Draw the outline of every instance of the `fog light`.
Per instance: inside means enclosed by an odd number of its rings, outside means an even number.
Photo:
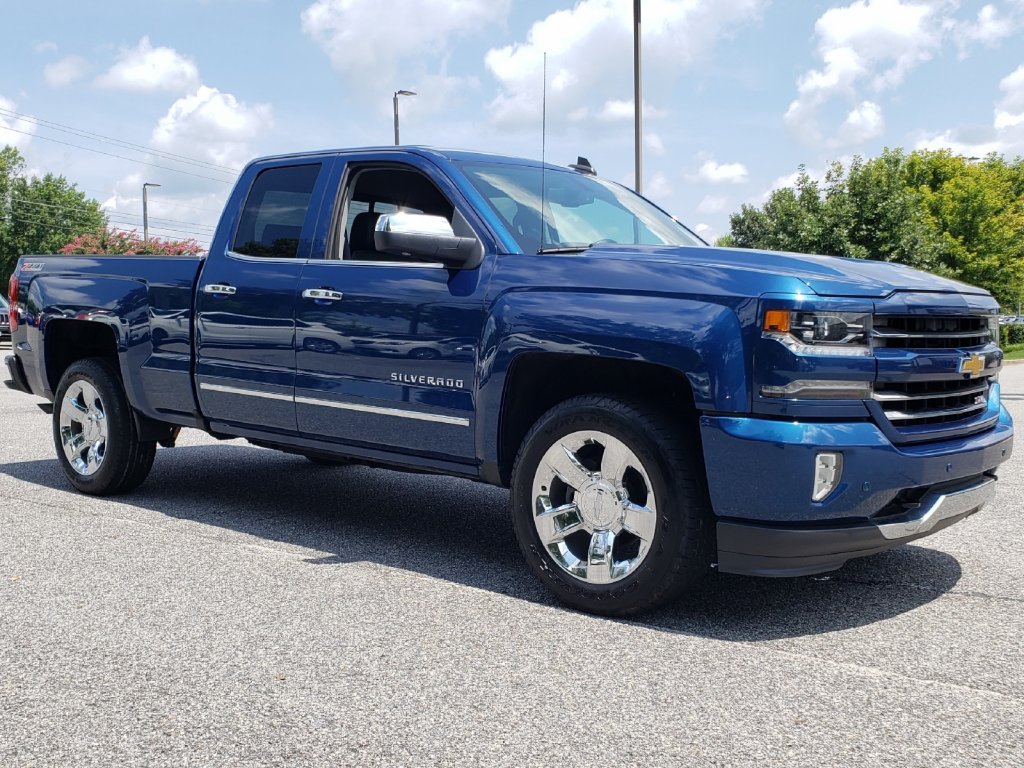
[[[842,454],[835,452],[822,452],[815,455],[814,485],[811,500],[817,502],[822,500],[832,493],[839,483],[842,475],[843,463]]]

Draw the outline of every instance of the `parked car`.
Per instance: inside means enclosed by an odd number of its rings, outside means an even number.
[[[19,260],[10,284],[15,353],[6,359],[13,386],[51,400],[56,457],[72,486],[88,494],[126,493],[143,483],[159,445],[172,446],[181,426],[326,461],[349,461],[465,477],[510,488],[514,528],[527,564],[561,600],[584,610],[623,616],[653,608],[699,586],[707,571],[787,577],[835,570],[848,561],[931,534],[978,511],[993,497],[996,468],[1011,455],[1013,425],[1000,401],[997,302],[982,289],[887,262],[711,247],[673,218],[623,186],[597,178],[584,161],[568,169],[496,155],[393,147],[286,155],[252,161],[238,179],[206,257],[27,256]]]
[[[11,340],[11,333],[9,317],[9,304],[6,298],[0,296],[0,340]]]

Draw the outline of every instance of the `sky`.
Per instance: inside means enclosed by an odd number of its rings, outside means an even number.
[[[392,144],[392,94],[402,88],[418,95],[399,97],[402,143],[514,154],[566,165],[585,155],[600,175],[633,186],[634,174],[632,1],[624,0],[167,0],[83,2],[75,0],[0,1],[6,31],[0,53],[0,143],[18,147],[31,174],[60,173],[103,204],[113,227],[141,230],[142,184],[149,183],[151,234],[175,238],[193,237],[206,246],[237,172],[253,157],[283,152]],[[729,231],[729,216],[745,204],[762,205],[771,189],[793,183],[800,165],[817,177],[835,160],[876,156],[886,147],[949,149],[969,157],[1024,155],[1024,0],[973,2],[950,0],[642,0],[644,194],[711,241]],[[546,138],[542,138],[542,101],[546,81]]]

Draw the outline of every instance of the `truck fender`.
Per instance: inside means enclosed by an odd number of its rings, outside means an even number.
[[[483,332],[478,390],[477,444],[485,465],[497,460],[501,412],[510,370],[519,356],[535,352],[593,356],[665,366],[684,375],[690,383],[696,408],[703,411],[744,412],[749,410],[748,376],[741,321],[734,307],[694,299],[605,293],[523,291],[504,294],[491,308]]]

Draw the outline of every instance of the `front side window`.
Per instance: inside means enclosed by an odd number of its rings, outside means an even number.
[[[604,243],[694,246],[704,243],[676,220],[645,199],[624,187],[599,178],[565,170],[522,165],[465,162],[462,166],[466,176],[487,201],[525,253],[537,253],[549,250],[583,250],[594,244]]]
[[[300,238],[315,183],[321,166],[317,164],[268,168],[257,175],[243,209],[232,250],[245,255],[278,258],[293,258],[297,255]]]
[[[361,261],[407,261],[409,260],[376,251],[374,232],[378,218],[383,214],[401,212],[429,214],[444,217],[458,230],[461,217],[457,216],[453,205],[425,175],[413,169],[398,166],[370,167],[355,171],[347,195],[344,230],[340,234],[344,241],[343,258]]]

